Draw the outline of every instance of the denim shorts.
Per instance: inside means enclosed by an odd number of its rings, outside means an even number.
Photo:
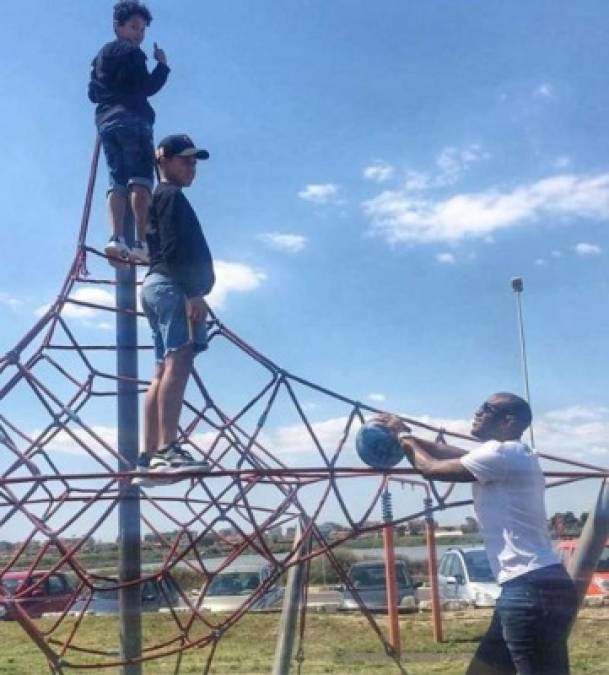
[[[132,114],[126,113],[120,115],[116,115],[99,125],[98,129],[107,163],[109,172],[109,187],[108,192],[116,191],[126,194],[130,186],[135,184],[143,186],[152,192],[154,173],[154,149],[151,125],[141,118]]]
[[[154,341],[155,357],[158,363],[163,362],[168,353],[176,351],[189,344],[193,345],[195,354],[207,349],[207,333],[205,321],[193,322],[188,319],[186,313],[186,296],[179,286],[170,278],[160,274],[154,273],[146,276],[142,286],[141,297],[142,307],[151,327]]]

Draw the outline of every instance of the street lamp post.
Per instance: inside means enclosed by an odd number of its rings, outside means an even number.
[[[524,383],[525,395],[527,402],[531,405],[528,371],[526,352],[526,347],[523,316],[521,298],[524,286],[522,277],[514,277],[511,281],[512,288],[516,296],[517,314],[519,331],[521,360],[522,374]],[[535,447],[533,426],[531,423],[529,430],[531,446]]]

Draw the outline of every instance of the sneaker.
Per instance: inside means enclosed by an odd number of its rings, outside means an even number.
[[[136,467],[136,471],[138,475],[132,479],[132,484],[143,487],[158,484],[159,480],[154,480],[149,477],[150,467],[150,455],[143,453],[138,456]]]
[[[123,237],[116,237],[112,236],[104,248],[104,253],[110,258],[115,258],[127,261],[131,252],[125,242]]]
[[[136,240],[131,250],[131,260],[136,263],[140,263],[149,264],[149,255],[147,243]]]
[[[189,452],[181,447],[178,443],[172,443],[170,446],[154,454],[150,460],[150,471],[168,472],[185,471],[189,470],[206,471],[210,471],[210,466],[208,462],[195,460]]]

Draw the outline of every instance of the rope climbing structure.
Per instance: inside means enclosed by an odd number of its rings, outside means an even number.
[[[208,460],[212,470],[206,475],[185,472],[175,483],[126,491],[135,475],[132,459],[125,456],[116,440],[116,400],[122,385],[130,384],[141,396],[149,381],[115,374],[116,343],[108,338],[111,318],[130,312],[141,321],[141,311],[117,307],[112,291],[118,282],[108,277],[109,267],[102,252],[89,244],[89,225],[99,151],[96,144],[75,254],[61,291],[36,324],[0,361],[0,526],[19,533],[19,543],[1,561],[0,582],[25,569],[27,583],[15,586],[9,595],[6,583],[0,583],[0,602],[23,629],[56,674],[75,669],[134,667],[150,659],[171,659],[173,672],[179,673],[184,653],[197,648],[204,674],[210,671],[216,649],[223,637],[292,567],[301,566],[305,600],[309,563],[322,555],[354,598],[397,670],[406,671],[375,617],[364,604],[335,553],[338,546],[355,537],[382,529],[388,522],[376,521],[389,479],[423,487],[426,506],[417,512],[403,513],[397,500],[384,516],[394,525],[426,517],[437,510],[470,503],[452,498],[452,486],[440,493],[435,486],[408,478],[414,472],[405,465],[383,473],[362,465],[353,451],[354,436],[367,414],[380,411],[286,371],[239,337],[212,312],[207,322],[211,348],[204,360],[205,377],[193,370],[181,419],[180,440],[196,458]],[[177,590],[178,604],[166,597],[171,628],[156,642],[143,635],[137,654],[125,655],[119,644],[91,644],[80,637],[96,592],[143,588],[151,582]],[[117,513],[127,494],[139,504],[139,525],[148,545],[158,551],[157,561],[141,565],[137,577],[126,579],[117,572],[117,560],[105,570],[92,560],[87,548],[91,539],[119,536]],[[244,555],[259,557],[270,571],[233,612],[215,616],[203,609],[207,592],[215,578]],[[71,580],[68,601],[49,623],[39,623],[24,600],[59,572]],[[607,475],[603,468],[570,461],[571,471],[553,471],[552,484]],[[278,553],[270,544],[274,530],[295,526],[300,536],[289,552]],[[470,442],[471,438],[411,419],[405,419],[418,434]],[[339,514],[346,525],[341,536],[330,538],[319,526],[329,514]],[[300,602],[297,659],[301,668],[305,653],[305,602]],[[332,416],[332,424],[310,422],[311,400]],[[144,357],[142,373],[151,368],[151,345],[147,340],[131,347]],[[222,561],[212,566],[207,562],[209,541],[218,544]],[[196,583],[198,594],[187,593],[180,580],[185,570]]]

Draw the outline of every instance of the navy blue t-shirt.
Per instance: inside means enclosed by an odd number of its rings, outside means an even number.
[[[96,125],[106,121],[116,114],[131,112],[141,117],[152,126],[154,122],[155,114],[147,98],[157,93],[166,82],[170,70],[168,66],[159,62],[149,74],[146,64],[147,57],[141,49],[124,40],[118,39],[104,45],[91,64],[91,74],[88,90],[89,99],[96,104]]]

